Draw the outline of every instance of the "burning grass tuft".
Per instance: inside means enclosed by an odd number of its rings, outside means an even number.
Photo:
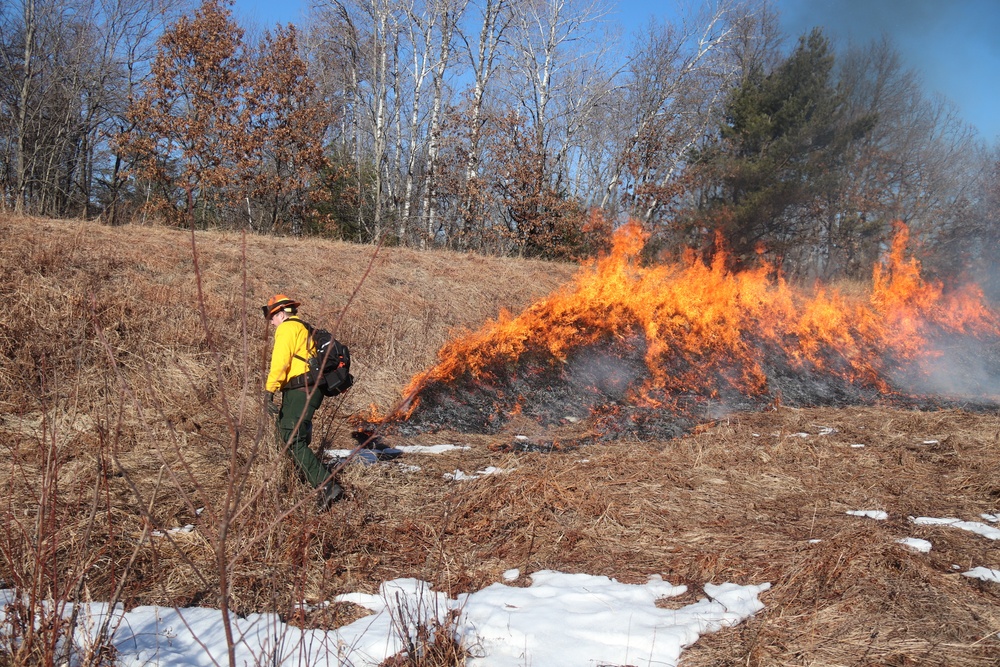
[[[481,433],[497,433],[512,414],[527,414],[549,425],[565,418],[594,417],[606,436],[673,437],[703,421],[739,410],[757,410],[776,402],[796,406],[876,404],[997,407],[1000,393],[1000,319],[973,285],[945,292],[941,286],[921,279],[917,260],[906,255],[908,234],[902,225],[884,264],[876,264],[872,288],[862,298],[825,287],[810,293],[788,284],[768,267],[732,274],[722,251],[708,264],[692,255],[680,266],[642,266],[639,259],[646,236],[635,223],[617,230],[613,252],[581,270],[574,282],[515,316],[505,315],[474,333],[452,341],[442,349],[436,365],[413,377],[403,431],[449,427]]]

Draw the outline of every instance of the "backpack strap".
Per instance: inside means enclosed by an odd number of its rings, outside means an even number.
[[[309,341],[312,337],[314,328],[308,323],[302,320],[298,320],[305,328],[307,332],[306,352],[308,352]],[[293,354],[293,357],[298,359],[308,364],[309,358],[302,357],[298,354]]]
[[[310,373],[307,367],[307,371],[289,379],[285,386],[286,389],[300,389],[315,381],[310,379]],[[309,342],[313,334],[313,327],[308,323],[295,317],[294,320],[303,325],[307,332],[306,346],[305,351],[308,353]],[[299,359],[308,365],[310,360],[298,354],[293,354],[293,358]]]

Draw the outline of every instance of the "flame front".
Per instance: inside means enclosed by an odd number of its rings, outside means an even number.
[[[975,286],[945,294],[941,286],[921,279],[918,260],[905,258],[909,232],[900,225],[885,261],[875,267],[870,293],[856,297],[831,288],[817,288],[811,295],[789,285],[769,266],[736,273],[726,270],[727,257],[720,251],[709,265],[691,254],[679,265],[640,266],[638,258],[647,236],[635,222],[618,229],[611,254],[584,266],[571,284],[538,302],[516,317],[505,313],[479,330],[454,340],[441,349],[437,365],[413,378],[407,390],[409,418],[428,392],[440,394],[444,387],[460,385],[459,393],[490,387],[498,411],[518,413],[527,399],[512,380],[535,373],[548,383],[590,358],[612,352],[617,357],[641,357],[645,368],[601,380],[625,384],[619,389],[629,404],[654,408],[676,406],[679,397],[772,396],[780,391],[774,376],[836,380],[839,386],[885,394],[900,393],[899,372],[904,367],[912,378],[930,374],[940,341],[952,335],[992,346],[1000,339],[1000,321]]]

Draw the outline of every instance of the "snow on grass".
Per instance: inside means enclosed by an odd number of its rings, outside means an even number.
[[[608,577],[546,570],[532,574],[529,587],[511,587],[497,582],[480,591],[453,598],[412,577],[383,583],[377,595],[355,593],[338,596],[337,601],[353,602],[374,613],[335,630],[305,630],[284,624],[276,614],[231,615],[237,664],[374,667],[403,650],[405,632],[413,636],[417,626],[434,627],[433,620],[446,625],[450,610],[458,611],[454,632],[473,653],[468,666],[521,667],[525,665],[597,665],[675,666],[683,649],[694,643],[701,635],[737,625],[765,607],[758,597],[770,584],[745,586],[729,583],[704,585],[704,598],[678,609],[659,608],[656,601],[685,593],[686,586],[673,586],[655,574],[643,585],[622,584]],[[138,607],[126,613],[120,605],[111,611],[106,604],[90,603],[82,610],[76,645],[85,648],[103,617],[112,612],[117,665],[174,667],[228,664],[227,645],[219,610],[200,608]],[[12,590],[0,590],[0,622],[4,621],[2,608],[15,599]]]
[[[971,521],[965,521],[955,518],[910,517],[910,519],[914,524],[921,525],[945,525],[972,532],[992,540],[1000,540],[1000,529],[995,528],[984,523]]]
[[[350,594],[336,598],[363,606],[377,613],[338,630],[341,640],[356,649],[350,656],[354,664],[376,664],[402,647],[390,639],[388,653],[382,643],[368,639],[390,632],[398,594],[406,595],[406,609],[419,610],[418,617],[442,619],[449,608],[462,610],[458,630],[467,645],[476,647],[470,666],[519,667],[526,665],[580,665],[595,664],[676,665],[683,648],[694,643],[700,635],[736,625],[764,608],[757,596],[771,585],[742,586],[730,583],[704,586],[705,598],[676,610],[657,607],[655,601],[683,594],[687,587],[671,585],[655,575],[642,585],[623,584],[604,576],[546,571],[533,573],[529,587],[512,587],[497,583],[480,591],[451,600],[416,580],[399,580],[383,586],[378,595]],[[367,663],[354,661],[363,654]]]
[[[165,531],[154,530],[150,533],[154,537],[162,537],[166,534],[179,534],[190,533],[195,530],[195,526],[192,524],[187,524],[182,527],[172,528]]]
[[[446,479],[456,481],[464,481],[474,479],[478,477],[497,474],[504,474],[511,470],[493,466],[489,466],[472,474],[466,473],[457,468],[453,473],[446,473],[442,476]]]
[[[904,538],[902,539],[896,540],[896,542],[915,551],[922,553],[929,553],[933,547],[930,541],[918,538]]]
[[[976,567],[968,571],[961,573],[967,577],[974,578],[989,582],[1000,583],[1000,570],[996,570],[983,567]]]
[[[400,445],[395,448],[400,450],[405,453],[418,454],[440,454],[457,450],[467,450],[471,448],[467,445],[447,444],[441,444],[437,445]]]
[[[884,520],[888,519],[888,515],[886,512],[879,510],[850,510],[845,513],[854,516],[864,517],[879,520]]]

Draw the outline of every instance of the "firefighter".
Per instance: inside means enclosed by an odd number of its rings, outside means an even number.
[[[300,304],[282,293],[270,298],[262,308],[265,317],[275,329],[274,340],[269,371],[265,385],[267,411],[277,418],[277,430],[282,446],[293,459],[307,482],[319,490],[318,504],[321,510],[326,510],[343,495],[343,490],[331,477],[330,472],[311,450],[312,420],[324,397],[316,388],[307,389],[304,381],[308,366],[307,361],[314,353],[306,324],[296,316]],[[275,393],[281,391],[281,406],[274,402]]]

